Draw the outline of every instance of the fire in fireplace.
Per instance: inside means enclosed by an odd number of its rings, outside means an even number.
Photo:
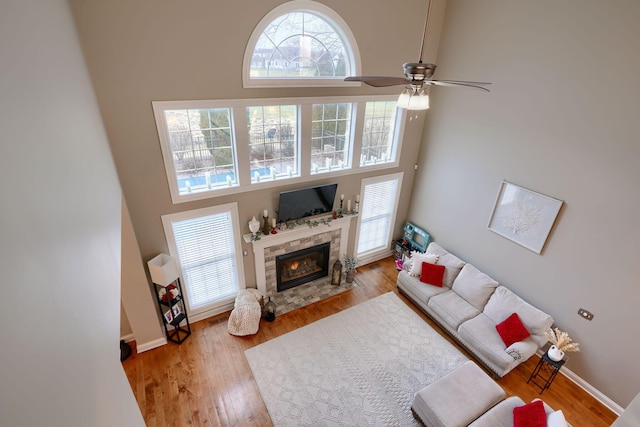
[[[277,256],[276,261],[277,291],[280,292],[323,277],[327,276],[329,272],[329,260],[330,242],[322,244],[290,253]]]

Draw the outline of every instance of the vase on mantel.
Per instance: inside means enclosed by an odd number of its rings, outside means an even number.
[[[352,283],[354,280],[355,274],[355,270],[347,270],[346,273],[346,282],[348,283]]]
[[[557,362],[563,359],[565,354],[564,351],[561,350],[554,345],[553,345],[548,349],[547,353],[549,358],[554,361]]]

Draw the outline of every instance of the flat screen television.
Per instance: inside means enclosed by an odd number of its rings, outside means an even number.
[[[280,192],[278,212],[278,220],[281,222],[291,221],[306,217],[332,212],[337,189],[337,183],[283,192]]]

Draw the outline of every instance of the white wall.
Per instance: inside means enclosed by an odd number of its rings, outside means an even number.
[[[633,0],[598,1],[570,0],[561,1],[455,0],[448,1],[436,78],[487,81],[493,82],[491,94],[441,87],[433,89],[409,218],[430,231],[436,240],[554,316],[559,327],[582,345],[582,352],[571,354],[567,367],[622,407],[626,406],[640,390],[640,375],[636,357],[640,352],[635,314],[640,306],[639,265],[640,168],[636,164],[640,158],[640,82],[636,73],[640,66],[637,43],[640,38],[640,3]],[[536,254],[486,229],[501,179],[509,181],[566,201],[542,255]],[[576,314],[580,306],[595,313],[594,321],[586,321]]]
[[[62,0],[5,0],[0,15],[0,166],[0,270],[2,274],[0,353],[0,426],[144,426],[143,421],[119,360],[120,249],[120,189],[95,99],[66,2]]]

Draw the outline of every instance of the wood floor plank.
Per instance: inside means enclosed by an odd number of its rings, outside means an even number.
[[[356,278],[357,287],[316,303],[276,317],[274,322],[261,321],[259,332],[255,336],[237,337],[229,335],[226,328],[229,312],[192,324],[192,335],[180,346],[172,343],[136,355],[135,346],[132,356],[122,363],[146,423],[149,427],[218,426],[273,426],[243,351],[269,340],[387,292],[394,292],[430,325],[471,358],[471,356],[407,299],[396,290],[397,271],[392,257],[383,260],[358,268]],[[561,371],[550,388],[540,395],[537,387],[526,383],[539,358],[534,356],[498,381],[509,396],[517,395],[527,402],[539,397],[556,409],[562,409],[568,421],[575,426],[609,426],[616,418],[614,413],[563,375]]]

